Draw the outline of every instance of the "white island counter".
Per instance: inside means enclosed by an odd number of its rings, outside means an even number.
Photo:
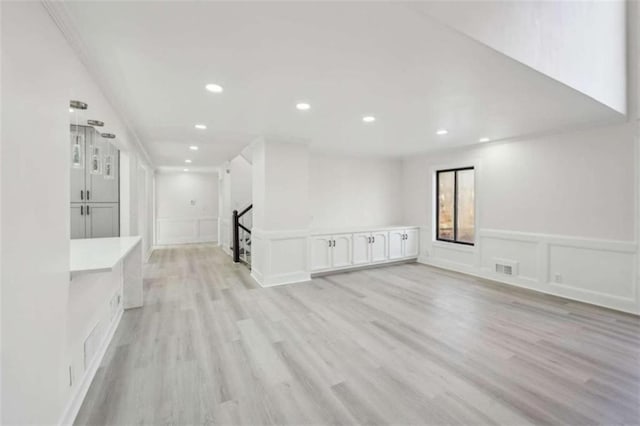
[[[125,310],[141,307],[143,303],[142,246],[141,237],[125,237],[85,239],[75,239],[70,241],[70,278],[67,311],[67,326],[69,381],[71,388],[71,396],[65,411],[63,424],[72,423]]]
[[[71,240],[70,261],[70,270],[72,273],[85,272],[103,272],[112,271],[119,261],[127,256],[141,240],[141,236],[133,236],[131,237],[97,238],[91,239],[77,239]]]

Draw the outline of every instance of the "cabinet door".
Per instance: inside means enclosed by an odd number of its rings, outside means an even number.
[[[352,242],[353,246],[353,265],[357,265],[366,264],[370,262],[370,242],[371,234],[367,233],[357,233],[353,234],[353,238]]]
[[[410,229],[405,231],[405,233],[407,236],[404,242],[405,247],[404,248],[405,251],[404,254],[405,257],[417,257],[419,253],[419,231],[416,229]]]
[[[386,232],[375,232],[372,234],[371,255],[371,262],[380,262],[388,260],[388,244],[389,234]]]
[[[333,241],[334,241],[332,249],[332,267],[336,268],[349,266],[352,265],[352,245],[351,243],[352,239],[350,234],[348,235],[337,235],[333,236]]]
[[[85,174],[86,168],[77,169],[70,166],[70,202],[75,203],[85,202],[84,196],[85,184]],[[85,128],[83,127],[71,125],[71,133],[70,150],[73,143],[73,138],[75,134],[79,133],[84,139],[85,135]],[[82,150],[86,150],[86,146],[83,142],[82,146]],[[79,213],[79,205],[78,207],[78,215]]]
[[[404,244],[403,236],[405,231],[401,230],[395,231],[389,231],[389,254],[388,259],[396,259],[404,257],[403,248]]]
[[[310,238],[311,244],[311,270],[315,271],[327,269],[331,268],[331,250],[330,243],[332,240],[330,236],[315,236]]]
[[[84,214],[85,208],[83,204],[72,204],[70,211],[70,234],[71,239],[85,238],[85,216]]]
[[[87,231],[86,233],[88,238],[96,238],[115,237],[119,236],[119,203],[93,203],[91,204],[86,204],[85,209],[86,207],[85,215],[87,223]]]
[[[88,202],[119,202],[119,157],[118,150],[114,147],[104,138],[99,137],[95,129],[87,128],[86,133],[86,167],[87,171],[86,176],[86,189],[88,192]],[[100,148],[101,174],[90,174],[92,163],[92,147]],[[112,163],[114,179],[104,179],[105,159],[110,152],[113,157],[113,163]]]

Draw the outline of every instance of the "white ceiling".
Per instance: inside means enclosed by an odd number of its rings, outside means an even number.
[[[495,140],[620,119],[619,113],[399,3],[188,2],[69,2],[65,4],[70,23],[84,45],[86,54],[116,105],[125,113],[144,143],[156,166],[183,166],[186,158],[194,160],[190,167],[216,166],[236,155],[258,135],[309,141],[313,149],[371,155],[399,156],[477,142],[483,135]],[[206,83],[218,83],[224,87],[223,94],[213,94],[203,90]],[[305,113],[294,109],[297,101],[308,101],[312,108]],[[377,117],[376,123],[364,124],[360,118],[368,113]],[[446,137],[434,135],[439,127],[450,130]],[[209,128],[204,131],[194,129],[194,123],[205,123]],[[187,148],[192,143],[201,147],[197,154]]]

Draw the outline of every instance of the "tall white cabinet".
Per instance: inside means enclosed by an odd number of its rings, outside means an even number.
[[[324,231],[311,234],[310,242],[311,272],[321,272],[344,269],[417,258],[419,253],[419,231],[417,227],[388,227],[386,228],[360,229],[355,232],[342,232],[329,233]]]
[[[119,151],[110,145],[104,138],[98,137],[97,132],[93,127],[71,125],[72,136],[78,133],[84,137],[84,168],[71,168],[70,179],[71,200],[70,213],[70,231],[72,239],[83,238],[92,238],[115,237],[120,235],[119,224]],[[109,153],[113,156],[112,169],[113,179],[106,179],[103,174],[90,174],[91,158],[91,147],[99,147],[102,157],[102,170],[104,174],[104,154]]]

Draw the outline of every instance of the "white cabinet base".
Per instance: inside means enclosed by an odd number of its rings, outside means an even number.
[[[419,250],[418,238],[419,232],[418,227],[389,227],[385,228],[361,229],[356,232],[343,231],[330,233],[312,234],[309,245],[311,274],[314,274],[355,269],[398,262],[415,261],[418,256]]]

